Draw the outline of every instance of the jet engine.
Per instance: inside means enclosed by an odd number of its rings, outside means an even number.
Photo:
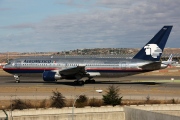
[[[62,77],[58,74],[56,73],[58,72],[46,71],[42,73],[44,74],[41,76],[43,76],[43,80],[46,81],[56,81]]]

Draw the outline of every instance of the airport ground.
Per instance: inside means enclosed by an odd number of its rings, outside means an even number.
[[[35,99],[33,100],[42,99],[49,99],[52,94],[52,91],[58,91],[62,93],[65,97],[69,99],[73,99],[78,95],[84,92],[89,98],[93,97],[98,98],[102,98],[102,95],[106,93],[105,92],[109,85],[114,85],[119,86],[120,90],[120,95],[122,95],[124,100],[125,99],[140,100],[145,100],[149,95],[150,99],[157,100],[164,100],[173,99],[177,100],[180,99],[180,74],[179,70],[180,68],[168,68],[170,69],[143,74],[137,75],[118,78],[96,78],[96,83],[94,84],[86,84],[83,86],[76,86],[73,84],[73,80],[60,80],[54,83],[48,83],[43,81],[41,77],[21,77],[21,83],[15,83],[15,81],[12,75],[6,73],[1,70],[0,71],[0,100],[23,99]],[[99,94],[94,91],[98,89],[100,89],[104,91],[104,92]],[[169,71],[171,72],[166,72]]]
[[[62,93],[66,98],[73,99],[78,95],[84,92],[89,97],[101,98],[105,92],[101,93],[101,94],[94,92],[97,89],[101,89],[106,92],[107,87],[112,84],[120,87],[120,92],[124,100],[146,100],[147,96],[154,100],[169,100],[173,99],[177,100],[180,99],[180,75],[179,68],[171,68],[161,71],[157,71],[149,73],[119,78],[97,78],[95,84],[86,84],[83,86],[75,86],[72,81],[63,80],[55,83],[45,83],[41,77],[21,77],[21,83],[15,83],[13,76],[4,72],[0,69],[0,109],[8,108],[5,106],[11,104],[13,99],[21,99],[28,100],[33,99],[35,105],[42,99],[49,99],[52,94],[52,91],[58,91]],[[74,118],[79,120],[84,119],[116,119],[129,120],[158,119],[168,120],[172,119],[175,120],[179,120],[179,104],[173,105],[169,105],[166,104],[162,105],[149,105],[127,106],[123,106],[109,107],[111,106],[94,107],[76,108],[75,111]],[[68,107],[61,109],[56,109],[52,108],[48,109],[29,109],[23,110],[5,111],[11,119],[17,120],[21,119],[25,120],[50,119],[48,120],[57,119],[72,119],[72,107]],[[1,111],[2,115],[0,117],[5,118],[5,114]]]

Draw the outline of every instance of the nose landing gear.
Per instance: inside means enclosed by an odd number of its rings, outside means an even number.
[[[20,78],[19,77],[21,76],[15,75],[14,74],[14,78],[16,83],[20,83]]]

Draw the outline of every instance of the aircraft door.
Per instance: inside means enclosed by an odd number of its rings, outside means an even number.
[[[22,61],[17,61],[15,64],[16,69],[17,68],[20,68],[21,62]]]

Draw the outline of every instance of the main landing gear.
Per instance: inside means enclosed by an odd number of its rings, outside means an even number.
[[[86,84],[91,83],[95,83],[95,80],[93,78],[89,78],[86,80],[85,81]]]
[[[85,82],[82,80],[75,80],[74,83],[76,85],[84,86],[82,85],[90,83],[95,83],[95,80],[92,78],[87,78],[89,79],[85,80]]]
[[[16,83],[20,83],[20,78],[19,77],[21,76],[15,75],[14,74],[14,78]]]
[[[75,79],[74,84],[77,85],[83,86],[84,85],[84,81],[82,80],[76,80]]]

